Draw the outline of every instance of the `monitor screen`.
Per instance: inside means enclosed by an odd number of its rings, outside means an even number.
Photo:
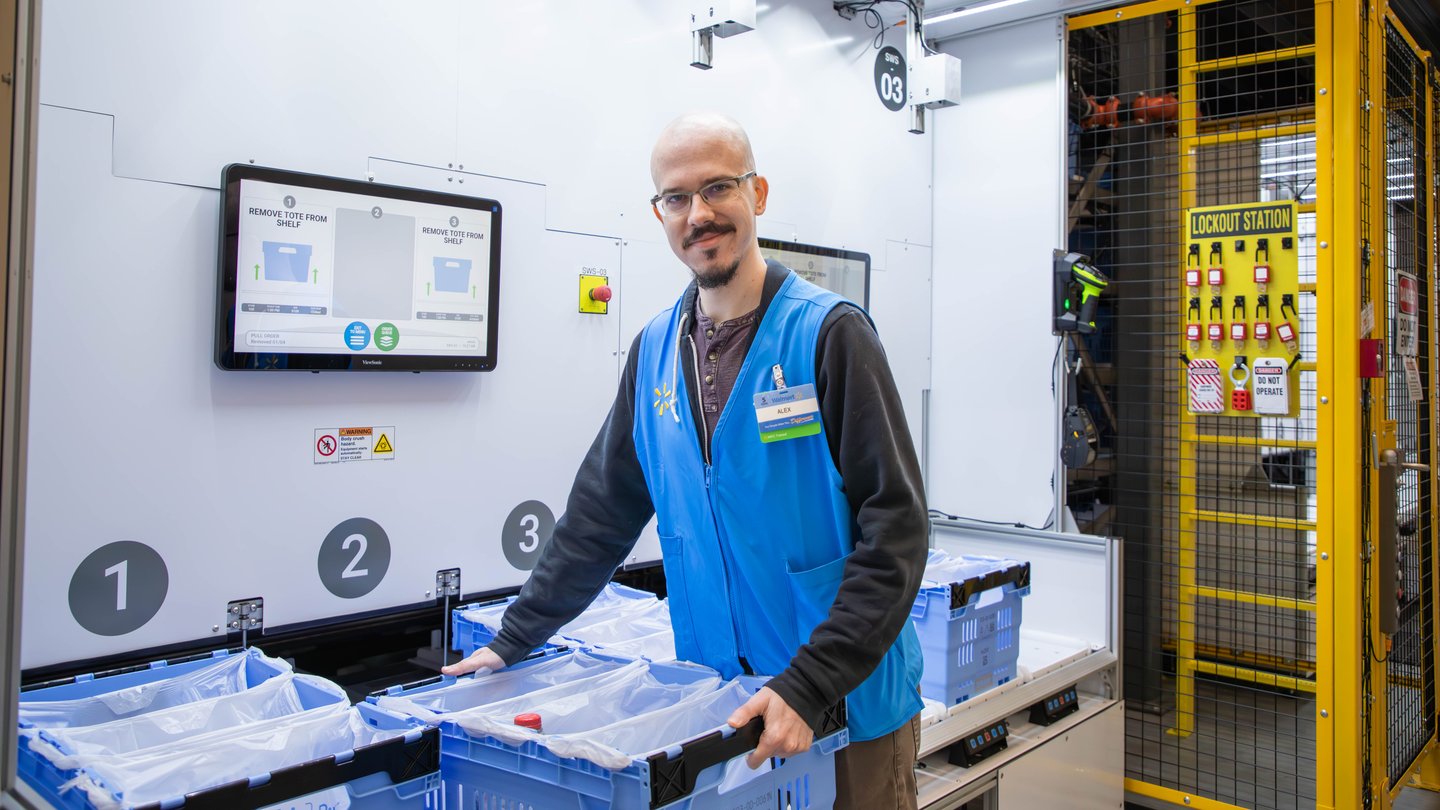
[[[864,308],[868,308],[870,265],[870,254],[841,249],[761,238],[759,242],[761,251],[765,258],[779,261],[810,282],[841,295]]]
[[[495,368],[501,221],[501,206],[497,201],[237,164],[225,168],[217,305],[216,364],[226,370],[486,371]]]

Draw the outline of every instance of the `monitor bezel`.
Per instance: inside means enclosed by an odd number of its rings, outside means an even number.
[[[503,206],[496,200],[239,163],[225,166],[221,182],[222,197],[216,297],[214,365],[225,371],[394,371],[411,372],[434,371],[490,371],[496,368],[497,357],[499,289]],[[253,352],[236,351],[234,329],[237,302],[240,187],[244,179],[360,195],[380,199],[393,199],[483,211],[492,215],[490,251],[486,352],[478,355],[446,356],[403,354],[403,342],[396,352],[384,355],[349,353]]]
[[[786,250],[800,254],[864,262],[864,301],[855,302],[868,312],[871,289],[872,262],[870,254],[864,252],[762,237],[758,239],[760,247],[775,250]]]

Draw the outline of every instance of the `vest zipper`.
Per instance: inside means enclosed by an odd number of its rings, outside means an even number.
[[[715,526],[717,541],[719,540],[718,518],[711,488],[712,478],[712,465],[710,455],[709,429],[704,417],[703,404],[698,369],[699,363],[698,349],[695,344],[693,336],[687,332],[686,336],[691,350],[693,386],[695,394],[692,404],[698,409],[699,419],[699,429],[704,465],[704,481],[706,496]],[[731,602],[732,633],[735,640],[737,658],[742,669],[747,674],[752,674],[746,658],[741,634],[736,623],[735,607],[738,603],[734,596],[732,580],[730,576],[728,556],[722,545],[720,555],[725,586],[725,591]]]
[[[693,402],[699,412],[699,430],[702,449],[702,455],[706,469],[706,485],[708,490],[710,479],[710,458],[708,422],[705,420],[703,408],[703,397],[700,387],[700,380],[698,372],[698,351],[692,335],[687,334],[687,338],[690,347],[692,359],[691,369],[694,380],[694,398]]]

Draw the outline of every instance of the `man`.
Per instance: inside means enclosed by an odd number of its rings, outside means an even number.
[[[926,560],[928,523],[919,469],[888,363],[867,315],[853,305],[805,281],[759,253],[755,218],[765,212],[769,183],[757,174],[748,138],[736,121],[704,113],[682,117],[665,128],[652,152],[653,206],[673,250],[695,278],[675,308],[656,317],[635,339],[613,408],[578,472],[565,514],[493,643],[444,672],[458,674],[517,662],[588,605],[629,552],[651,515],[657,516],[678,657],[714,667],[726,678],[747,672],[775,677],[728,720],[736,728],[761,715],[765,731],[748,763],[808,750],[823,710],[846,698],[851,744],[838,757],[839,808],[915,807],[914,759],[918,748],[921,662],[918,640],[909,616]]]

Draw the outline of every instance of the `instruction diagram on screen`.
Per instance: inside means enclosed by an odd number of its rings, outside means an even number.
[[[237,351],[381,354],[401,348],[410,354],[475,355],[486,351],[492,230],[491,215],[486,211],[249,180],[241,185],[235,340]]]

